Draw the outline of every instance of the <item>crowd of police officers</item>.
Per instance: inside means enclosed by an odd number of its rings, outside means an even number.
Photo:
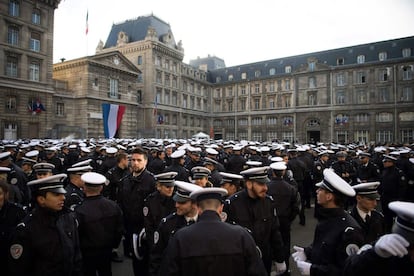
[[[3,275],[111,275],[111,261],[122,262],[122,258],[132,258],[134,275],[219,275],[224,272],[251,275],[290,275],[289,259],[293,261],[302,275],[354,275],[368,271],[364,263],[381,264],[380,275],[390,275],[391,265],[398,263],[403,270],[400,275],[414,275],[414,207],[408,202],[414,202],[414,145],[310,144],[269,143],[198,140],[122,139],[100,140],[91,139],[82,141],[36,140],[3,141],[0,147],[0,264]],[[290,245],[291,225],[298,215],[300,225],[306,227],[305,208],[313,208],[318,221],[312,245]],[[215,237],[207,243],[198,237]],[[225,238],[232,233],[241,240]],[[221,227],[224,222],[238,227]],[[195,226],[201,217],[204,226]],[[123,254],[117,251],[122,241]],[[184,240],[192,240],[188,247]]]

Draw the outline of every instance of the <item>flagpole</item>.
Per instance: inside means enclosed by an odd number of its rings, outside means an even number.
[[[88,10],[87,8],[86,21],[86,27],[85,31],[86,39],[86,56],[88,56],[88,34],[89,30],[88,19]]]

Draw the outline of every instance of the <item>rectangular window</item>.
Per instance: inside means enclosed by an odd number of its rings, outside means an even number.
[[[294,141],[293,140],[293,132],[282,132],[282,137],[283,141],[290,142]]]
[[[9,15],[11,16],[15,16],[15,17],[19,16],[20,6],[19,1],[15,1],[11,0],[9,3]]]
[[[254,92],[257,94],[260,93],[260,84],[255,84],[255,88]]]
[[[239,132],[238,135],[238,139],[241,140],[248,140],[248,133],[246,132]]]
[[[387,58],[387,52],[380,52],[378,55],[379,60],[381,61],[385,61]]]
[[[355,117],[355,121],[358,122],[368,122],[368,119],[369,117],[367,113],[360,113],[362,114],[357,114]]]
[[[368,103],[368,101],[367,92],[364,90],[360,90],[356,92],[357,103],[360,104],[364,104]]]
[[[288,91],[291,89],[290,86],[290,80],[288,79],[286,80],[285,81],[285,90]]]
[[[370,141],[369,138],[369,131],[367,130],[356,130],[358,131],[354,131],[354,141],[362,142],[364,143],[368,143]]]
[[[29,67],[29,80],[34,81],[40,81],[40,67],[39,63],[35,62],[32,62]]]
[[[315,93],[310,93],[308,96],[308,105],[310,105],[311,106],[316,105],[317,101]]]
[[[269,92],[275,92],[275,83],[273,82],[269,82]]]
[[[246,95],[246,86],[242,85],[244,86],[241,86],[241,95]]]
[[[56,106],[56,116],[64,116],[65,114],[65,107],[64,103],[57,103]]]
[[[291,73],[291,69],[292,70],[291,66],[285,66],[285,73]]]
[[[30,50],[37,52],[41,51],[40,50],[40,34],[38,33],[31,33],[30,44]]]
[[[338,91],[336,94],[336,104],[345,104],[345,95],[344,91]]]
[[[183,108],[187,108],[187,95],[183,95]]]
[[[228,97],[232,97],[233,95],[233,88],[232,87],[228,87],[227,90],[227,95]]]
[[[412,66],[404,66],[403,69],[403,80],[411,80],[412,78]]]
[[[156,83],[161,84],[162,84],[162,73],[159,71],[157,71],[156,74]]]
[[[229,140],[234,140],[235,139],[235,135],[234,132],[227,132],[226,135],[226,139]]]
[[[247,73],[243,72],[241,75],[241,79],[243,79],[243,80],[247,78]]]
[[[316,88],[316,81],[315,77],[309,77],[308,82],[309,88]]]
[[[7,56],[6,74],[7,76],[12,77],[18,77],[18,61],[17,57],[9,56]]]
[[[169,105],[170,103],[170,92],[167,92],[166,90],[164,98],[164,103]]]
[[[336,142],[339,143],[343,144],[348,142],[348,131],[337,131],[336,134]]]
[[[238,122],[239,126],[247,126],[248,124],[248,120],[245,118],[241,119],[239,119]]]
[[[7,111],[11,111],[16,110],[17,102],[17,101],[15,96],[8,96],[5,101],[5,106]]]
[[[308,70],[310,71],[314,71],[316,66],[315,67],[316,63],[314,62],[309,62],[308,65]]]
[[[404,87],[402,90],[401,101],[412,102],[413,100],[413,92],[412,87]]]
[[[178,93],[174,92],[172,94],[172,105],[177,106],[178,102],[177,104],[177,94]]]
[[[275,117],[271,117],[267,118],[267,125],[272,126],[273,126],[277,124],[277,118]]]
[[[380,143],[391,142],[393,141],[393,135],[392,131],[388,130],[381,130],[376,132],[376,141]]]
[[[260,132],[253,132],[252,135],[252,140],[255,141],[262,141],[262,133]]]
[[[260,117],[254,117],[256,118],[252,118],[252,125],[253,125],[257,126],[262,125],[262,118]]]
[[[240,99],[240,102],[239,111],[245,111],[246,107],[246,99]]]
[[[344,65],[344,58],[337,58],[337,65]]]
[[[269,103],[269,107],[270,109],[274,109],[275,107],[275,102],[273,98],[270,98],[268,102]]]
[[[358,55],[357,58],[357,62],[358,64],[362,64],[365,63],[365,55]]]
[[[157,66],[161,66],[161,56],[156,56],[155,61],[155,65]]]
[[[260,99],[254,99],[254,108],[255,110],[259,110],[260,108]]]
[[[336,77],[337,82],[337,86],[344,86],[345,84],[345,75],[341,73],[339,74],[337,74]]]
[[[285,96],[284,97],[284,106],[287,107],[291,107],[291,96],[289,95]]]
[[[414,129],[405,129],[401,130],[401,139],[402,143],[412,143],[412,142],[414,139]]]
[[[271,131],[269,132],[267,132],[267,139],[268,141],[272,141],[277,140],[277,132]]]
[[[379,72],[379,81],[383,81],[382,82],[388,81],[389,71],[388,69],[380,69]]]
[[[356,83],[358,84],[362,84],[366,83],[366,76],[364,71],[359,71],[358,73],[357,71]]]
[[[193,96],[191,96],[190,99],[190,109],[194,109],[195,107],[195,100]]]
[[[228,101],[228,110],[229,112],[233,111],[233,101]]]
[[[411,48],[405,48],[403,49],[402,50],[402,55],[404,58],[412,56],[411,55]]]
[[[376,120],[378,122],[392,122],[393,118],[393,117],[392,113],[382,112],[378,114],[377,113]]]
[[[34,11],[33,9],[32,16],[32,23],[35,24],[40,25],[41,23],[41,15],[40,10],[35,9]]]
[[[109,97],[112,98],[116,98],[117,100],[118,96],[118,80],[116,79],[110,79],[109,87],[110,87],[109,93]]]
[[[386,87],[381,87],[383,88],[379,88],[378,94],[379,96],[379,102],[381,103],[385,103],[390,102],[391,98],[390,100],[390,93],[388,88]]]
[[[13,46],[18,46],[19,42],[19,29],[17,27],[13,26],[9,26],[8,29],[8,44],[15,45]]]

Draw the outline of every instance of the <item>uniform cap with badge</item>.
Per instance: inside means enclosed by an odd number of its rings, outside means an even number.
[[[1,152],[0,155],[0,161],[3,161],[9,159],[11,154],[9,151],[5,151],[7,152]]]
[[[52,172],[53,169],[55,169],[55,165],[50,163],[43,162],[41,163],[37,163],[32,166],[33,170],[37,173],[48,172]]]
[[[324,169],[323,173],[324,179],[320,182],[316,184],[315,185],[315,186],[323,189],[335,194],[345,195],[346,196],[351,197],[355,196],[356,193],[354,189],[343,179],[338,175],[331,169]]]
[[[81,175],[87,172],[89,172],[93,170],[93,168],[89,165],[92,160],[93,159],[88,159],[74,164],[70,167],[72,168],[68,168],[67,171],[69,174],[79,174]]]
[[[208,168],[199,166],[198,166],[191,168],[192,178],[194,179],[198,179],[202,178],[207,177],[209,176],[211,172]]]
[[[158,174],[154,176],[157,182],[158,182],[162,185],[169,187],[174,187],[174,184],[175,186],[174,180],[178,173],[176,172],[168,172],[164,173]]]
[[[184,151],[186,150],[180,149],[175,151],[171,154],[170,158],[171,157],[172,159],[176,159],[183,158],[186,152]]]
[[[263,167],[251,168],[240,172],[240,173],[244,178],[245,180],[249,180],[257,182],[262,184],[266,184],[271,181],[270,180],[268,177],[268,171],[269,167],[267,166]]]
[[[352,186],[358,196],[359,195],[372,199],[380,200],[380,196],[377,190],[377,189],[380,184],[380,182],[366,182],[368,183],[363,183]]]
[[[215,160],[211,158],[207,157],[205,157],[204,160],[203,165],[208,165],[206,164],[214,165],[218,165],[218,162]]]
[[[259,161],[249,160],[245,163],[249,168],[256,167],[261,167],[263,165],[262,162]]]
[[[220,172],[221,177],[222,175],[222,180],[221,184],[229,183],[233,184],[237,186],[240,186],[243,179],[244,178],[240,175],[224,172]]]
[[[386,162],[389,161],[395,163],[397,160],[397,158],[393,156],[389,155],[383,155],[383,159],[382,162]]]
[[[31,181],[30,181],[26,184],[33,189],[33,191],[41,192],[42,191],[52,192],[60,194],[64,194],[67,192],[64,188],[64,181],[67,177],[67,175],[65,173],[49,176],[44,178]]]
[[[176,202],[182,203],[191,200],[190,196],[191,192],[203,189],[203,188],[197,185],[190,183],[182,181],[175,181],[175,185],[177,188],[173,197],[173,200]]]

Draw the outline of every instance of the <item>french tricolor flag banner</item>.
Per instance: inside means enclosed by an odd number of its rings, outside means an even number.
[[[114,138],[119,127],[121,123],[125,110],[126,106],[117,105],[115,104],[103,103],[102,106],[103,113],[104,131],[105,138]]]

